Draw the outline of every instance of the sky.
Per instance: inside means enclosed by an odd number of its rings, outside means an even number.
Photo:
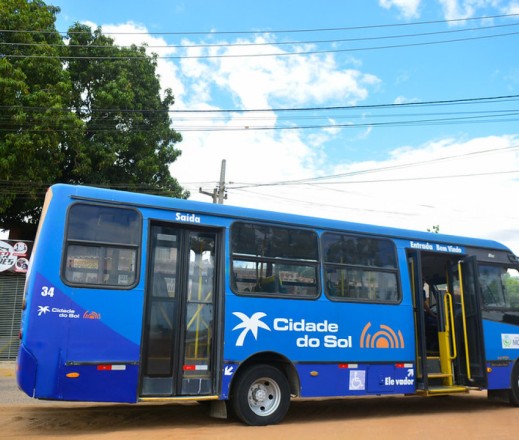
[[[46,3],[61,7],[55,27],[64,32],[76,21],[100,27],[120,45],[145,43],[159,56],[157,70],[163,88],[171,88],[176,99],[171,114],[173,127],[184,136],[177,146],[183,153],[170,169],[173,176],[191,193],[191,199],[212,202],[200,189],[211,193],[219,181],[222,160],[226,161],[225,184],[228,204],[425,231],[437,225],[442,233],[493,239],[502,242],[519,255],[519,1],[492,0],[264,0],[260,2],[193,0],[104,1],[50,0]]]

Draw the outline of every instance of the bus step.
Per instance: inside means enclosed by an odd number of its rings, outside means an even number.
[[[427,377],[430,379],[437,379],[442,378],[451,377],[451,374],[447,373],[435,372],[433,373],[428,373]]]
[[[430,371],[434,371],[438,372],[441,368],[440,357],[434,356],[428,356],[426,360],[427,370]]]
[[[417,390],[416,394],[423,396],[427,396],[446,395],[460,393],[469,393],[469,388],[461,386],[432,386],[425,390]]]

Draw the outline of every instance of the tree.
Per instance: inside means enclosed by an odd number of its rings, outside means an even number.
[[[77,23],[69,29],[68,35],[70,39],[68,47],[70,58],[68,69],[73,85],[73,111],[86,125],[84,144],[89,162],[89,173],[84,175],[82,182],[112,186],[121,186],[127,189],[145,190],[172,196],[183,197],[188,196],[169,172],[168,165],[174,161],[181,152],[173,147],[182,136],[170,127],[169,108],[175,102],[171,90],[166,88],[162,99],[159,79],[155,73],[157,65],[156,56],[148,56],[144,47],[132,46],[128,48],[116,47],[112,39],[105,36],[99,28],[94,31],[88,26]]]
[[[67,145],[66,139],[79,139],[83,124],[76,116],[68,111],[72,90],[70,80],[58,56],[63,47],[63,42],[54,25],[57,8],[45,5],[42,0],[3,0],[0,5],[0,91],[0,229],[11,229],[13,235],[32,235],[41,210],[43,186],[61,179],[61,167],[67,156],[72,160],[77,152],[73,144]],[[50,58],[37,58],[43,55]]]
[[[76,24],[69,29],[67,46],[55,28],[55,21],[59,8],[46,5],[43,0],[3,0],[0,6],[0,154],[0,229],[10,229],[12,238],[32,238],[40,214],[45,188],[56,182],[86,184],[149,192],[185,198],[189,195],[169,173],[169,166],[181,152],[174,147],[182,138],[171,126],[168,109],[175,102],[171,90],[165,90],[161,96],[160,82],[156,74],[157,58],[146,54],[145,47],[120,48],[98,28],[94,32],[88,26]]]

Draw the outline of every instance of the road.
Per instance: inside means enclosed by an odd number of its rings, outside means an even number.
[[[58,437],[69,439],[149,439],[226,439],[299,440],[323,438],[327,440],[336,439],[405,440],[409,439],[432,440],[469,439],[516,440],[519,436],[519,408],[513,408],[507,405],[488,401],[485,392],[472,392],[468,395],[426,398],[397,396],[318,401],[294,401],[283,424],[264,427],[248,427],[235,420],[220,420],[209,418],[206,405],[195,404],[148,404],[130,405],[54,402],[37,401],[26,396],[18,390],[15,383],[13,366],[2,364],[0,368],[0,439],[49,439]]]

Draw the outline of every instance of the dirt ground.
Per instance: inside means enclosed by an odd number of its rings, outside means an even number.
[[[14,364],[0,364],[0,439],[105,439],[114,440],[122,438],[126,440],[198,439],[273,440],[335,439],[376,440],[439,439],[443,440],[514,439],[519,438],[519,408],[513,408],[505,404],[491,402],[486,399],[486,392],[473,392],[468,395],[426,398],[401,396],[318,401],[294,401],[283,424],[264,427],[248,427],[235,420],[221,420],[209,418],[206,405],[195,404],[177,404],[171,405],[143,404],[135,405],[47,402],[30,399],[17,389],[14,376]]]

